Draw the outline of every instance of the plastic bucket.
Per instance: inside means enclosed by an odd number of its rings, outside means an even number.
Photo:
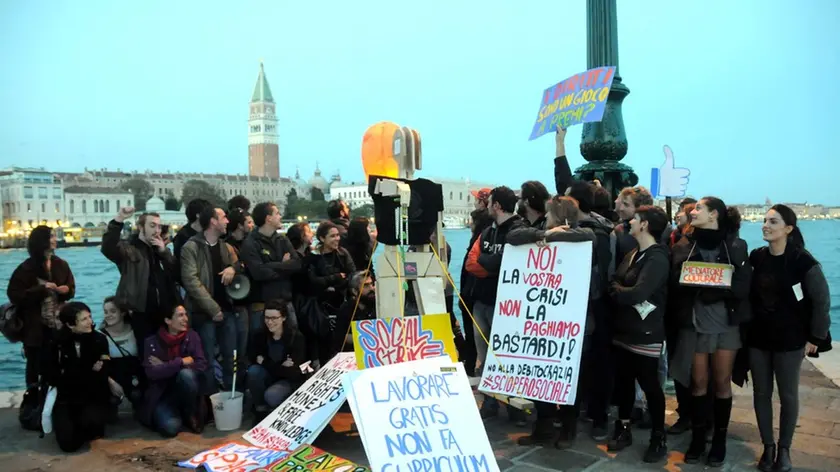
[[[216,429],[220,431],[231,431],[240,428],[243,414],[243,401],[244,395],[236,391],[232,397],[231,392],[227,392],[220,392],[210,396],[212,406]]]

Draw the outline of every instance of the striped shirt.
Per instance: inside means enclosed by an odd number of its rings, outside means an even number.
[[[621,348],[629,351],[635,354],[655,358],[659,358],[663,351],[663,343],[639,344],[627,344],[614,340],[613,339],[613,344]]]

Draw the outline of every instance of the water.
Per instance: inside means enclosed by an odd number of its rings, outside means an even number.
[[[68,261],[76,280],[76,299],[92,306],[94,320],[100,322],[102,318],[101,302],[107,296],[115,293],[119,277],[116,267],[101,254],[98,247],[59,249],[59,256]],[[810,250],[822,264],[831,288],[832,337],[840,340],[840,250],[840,220],[803,221],[800,225]],[[0,391],[24,388],[24,362],[20,344],[13,345],[0,335]],[[469,230],[446,230],[445,235],[453,250],[450,270],[456,283],[458,283],[463,258],[469,239]],[[0,280],[7,281],[18,264],[26,258],[26,251],[17,249],[0,251]],[[760,225],[756,223],[746,223],[740,232],[751,248],[762,245]]]

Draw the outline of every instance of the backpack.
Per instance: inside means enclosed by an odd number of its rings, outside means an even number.
[[[42,410],[46,392],[41,393],[43,389],[41,384],[36,384],[28,387],[24,394],[19,410],[18,417],[21,427],[26,430],[42,432]]]
[[[24,323],[15,306],[9,302],[0,306],[0,331],[10,343],[16,343],[23,340],[23,333]]]

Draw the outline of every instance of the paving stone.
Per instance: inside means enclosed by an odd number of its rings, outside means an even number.
[[[566,450],[562,451],[552,448],[536,448],[535,450],[517,461],[517,463],[528,465],[532,465],[551,470],[558,470],[566,472],[581,471],[601,460],[588,454],[581,453],[574,450]]]

